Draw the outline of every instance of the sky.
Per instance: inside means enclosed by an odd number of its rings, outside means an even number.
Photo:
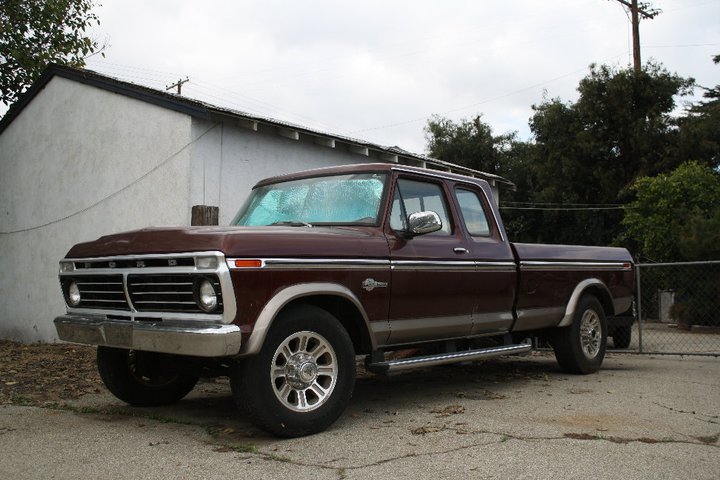
[[[576,101],[578,81],[587,75],[590,63],[625,67],[633,62],[630,15],[616,0],[442,0],[286,1],[274,0],[191,1],[183,0],[105,0],[95,10],[101,21],[89,34],[105,46],[105,56],[95,55],[87,60],[87,69],[161,90],[186,77],[181,94],[219,106],[290,122],[309,128],[389,146],[398,146],[415,153],[426,153],[425,125],[433,114],[459,121],[481,115],[497,135],[515,130],[523,141],[532,138],[528,125],[533,105],[551,98]],[[698,84],[711,87],[720,83],[720,65],[713,65],[712,56],[720,53],[720,0],[652,0],[652,6],[663,11],[657,18],[641,21],[640,30],[643,62],[651,58],[681,76],[695,78]],[[695,89],[695,101],[702,96],[702,89]]]

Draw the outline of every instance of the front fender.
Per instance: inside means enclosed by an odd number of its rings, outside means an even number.
[[[239,356],[247,356],[259,353],[267,334],[279,312],[288,304],[300,298],[319,295],[340,297],[352,303],[360,313],[362,317],[368,332],[371,331],[368,317],[361,303],[354,293],[343,285],[331,283],[303,283],[284,288],[274,295],[264,306],[255,323],[251,335],[240,351]],[[375,340],[371,334],[372,347],[375,348]]]

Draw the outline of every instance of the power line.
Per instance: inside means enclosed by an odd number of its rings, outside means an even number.
[[[210,83],[194,80],[185,91],[185,96],[250,113],[265,116],[272,116],[309,125],[314,125],[318,128],[330,132],[336,132],[341,135],[350,136],[350,132],[335,125],[331,126],[320,121],[283,109],[272,104],[221,86]],[[103,62],[89,65],[90,68],[101,73],[133,82],[140,82],[152,88],[164,89],[175,88],[177,84],[166,86],[167,76],[178,76],[177,73],[159,71],[138,67],[127,66],[115,63]],[[188,81],[187,76],[185,80],[180,80],[183,84]]]
[[[475,107],[534,89],[565,78],[586,70],[587,66],[568,73],[514,91],[493,97],[471,104],[440,112],[439,115],[445,115]],[[352,134],[395,127],[427,120],[428,116],[424,116],[409,120],[353,131]],[[614,59],[624,54],[620,54],[609,58]]]
[[[82,209],[58,219],[39,225],[31,227],[9,231],[0,231],[0,235],[4,235],[27,232],[40,229],[51,225],[59,223],[86,212],[103,203],[115,197],[143,180],[164,166],[180,154],[190,146],[202,138],[211,131],[216,128],[219,124],[214,124],[206,130],[200,135],[183,146],[160,163],[136,179],[125,186],[106,196],[92,204]]]
[[[684,48],[699,47],[712,46],[716,46],[720,45],[720,42],[715,43],[690,44],[666,45],[644,45],[644,48]]]
[[[611,203],[594,203],[550,202],[514,201],[503,201],[500,205],[499,209],[510,210],[541,211],[592,211],[615,210],[623,210],[636,208],[627,204]]]
[[[631,209],[635,207],[622,206],[608,207],[523,207],[503,206],[498,207],[502,210],[510,210],[533,211],[593,211],[616,210],[622,210]]]
[[[184,79],[180,79],[175,83],[170,85],[165,88],[166,91],[177,87],[177,93],[178,95],[182,95],[182,85],[185,83],[189,82],[189,78],[186,76],[187,77],[183,80]]]
[[[581,203],[549,202],[522,202],[504,201],[500,203],[504,205],[519,206],[544,206],[551,207],[549,206],[568,207],[621,207],[626,204],[610,203],[606,204],[590,203]]]

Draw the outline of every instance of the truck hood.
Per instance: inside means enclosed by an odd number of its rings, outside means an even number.
[[[210,251],[220,251],[227,257],[257,257],[280,258],[284,257],[369,258],[388,258],[388,244],[381,230],[375,227],[273,227],[205,227],[149,228],[104,236],[96,240],[75,245],[67,254],[66,258],[83,258],[128,255],[159,254]]]

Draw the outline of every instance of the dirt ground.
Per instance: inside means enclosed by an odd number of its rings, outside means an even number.
[[[609,354],[600,373],[584,376],[561,373],[551,353],[542,352],[454,366],[420,369],[389,377],[367,376],[359,378],[349,408],[329,430],[316,435],[295,439],[275,439],[258,430],[235,407],[228,383],[204,382],[178,404],[155,408],[131,408],[118,401],[101,385],[94,364],[94,348],[74,345],[24,345],[0,341],[0,449],[4,456],[0,464],[0,478],[24,479],[53,478],[59,480],[137,478],[165,480],[183,478],[225,479],[238,477],[267,478],[372,480],[392,478],[495,479],[518,478],[560,479],[593,478],[603,479],[686,478],[716,480],[720,469],[720,363],[716,358]]]
[[[95,347],[75,344],[23,344],[0,339],[0,405],[8,405],[39,406],[77,399],[87,394],[94,394],[106,391],[97,371]],[[358,365],[358,377],[368,377],[360,361]],[[207,380],[211,383],[229,384],[227,379],[219,379]],[[411,351],[396,352],[396,356],[404,356]]]
[[[0,404],[41,405],[48,403],[75,399],[90,393],[99,393],[103,388],[95,363],[95,347],[64,344],[21,344],[0,339]]]

